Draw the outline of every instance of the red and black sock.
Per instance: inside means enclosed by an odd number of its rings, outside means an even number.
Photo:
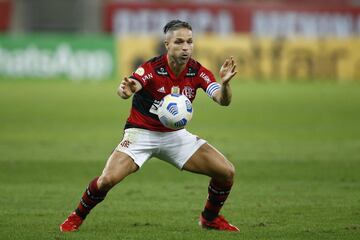
[[[208,189],[208,198],[203,212],[202,213],[203,216],[206,220],[211,221],[218,216],[219,213],[231,190],[233,183],[232,181],[221,182],[214,180],[216,179],[211,179]]]
[[[96,178],[92,180],[86,190],[83,194],[82,198],[81,198],[77,208],[75,212],[84,220],[91,210],[93,208],[99,203],[104,200],[105,197],[107,193],[107,191],[102,191],[98,189],[97,185],[97,181],[99,177],[96,177]]]

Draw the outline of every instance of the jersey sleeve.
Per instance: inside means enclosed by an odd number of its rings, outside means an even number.
[[[153,77],[152,69],[150,63],[146,62],[138,67],[131,75],[130,78],[137,80],[142,86],[144,88]]]
[[[214,76],[212,72],[205,68],[201,66],[199,70],[199,75],[198,75],[200,83],[201,88],[203,89],[210,98],[213,98],[214,93],[220,89],[221,87],[221,86],[217,81],[216,83],[216,79]]]

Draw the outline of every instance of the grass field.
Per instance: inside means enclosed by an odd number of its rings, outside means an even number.
[[[58,226],[75,207],[85,187],[94,176],[99,175],[109,154],[121,138],[123,125],[129,111],[130,101],[123,101],[115,95],[116,82],[93,83],[2,81],[0,88],[0,239],[207,239],[359,239],[360,233],[360,84],[317,84],[233,83],[233,104],[226,109],[215,105],[202,92],[198,92],[199,97],[194,104],[194,118],[187,129],[206,139],[224,153],[237,167],[236,183],[225,207],[222,212],[231,222],[239,226],[242,232],[238,234],[201,230],[197,224],[197,218],[203,207],[207,193],[208,178],[180,171],[154,158],[144,166],[142,170],[128,178],[109,193],[108,198],[92,212],[79,232],[67,234],[59,233]]]

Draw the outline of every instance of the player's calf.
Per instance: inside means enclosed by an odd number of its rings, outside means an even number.
[[[100,190],[98,187],[97,180],[98,182],[98,177],[97,177],[91,181],[82,196],[78,205],[78,206],[74,212],[70,214],[66,220],[60,225],[60,231],[67,232],[75,231],[78,230],[83,221],[89,213],[91,210],[93,208],[99,203],[104,200],[105,197],[108,191]]]

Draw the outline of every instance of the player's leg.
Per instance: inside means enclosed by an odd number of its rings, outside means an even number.
[[[99,203],[103,201],[108,191],[127,176],[137,170],[138,166],[136,165],[131,157],[124,153],[119,151],[114,151],[109,158],[105,166],[101,176],[94,178],[89,184],[82,196],[79,203],[77,208],[60,226],[60,230],[64,232],[69,231],[74,231],[78,229],[84,220],[91,210],[93,208]]]
[[[75,212],[84,220],[88,214],[91,210],[94,207],[104,199],[108,191],[122,180],[127,176],[132,173],[136,171],[138,167],[134,162],[131,157],[124,153],[118,151],[114,151],[110,156],[105,166],[101,175],[93,179],[84,193]]]
[[[235,169],[232,163],[226,159],[226,157],[213,147],[206,143],[199,148],[185,164],[182,169],[189,171],[206,175],[212,178],[211,179],[209,185],[209,198],[206,204],[205,208],[203,212],[204,217],[210,220],[216,217],[221,209],[230,192],[232,186],[235,173]]]
[[[232,163],[226,159],[226,157],[209,144],[205,143],[199,148],[183,166],[183,170],[206,175],[212,178],[211,179],[208,188],[208,198],[204,209],[200,217],[200,223],[203,227],[216,229],[220,230],[239,231],[238,228],[228,223],[219,213],[231,190],[233,183],[235,173],[235,169]]]
[[[108,191],[127,176],[132,173],[138,170],[138,166],[130,156],[125,153],[118,151],[114,151],[111,155],[104,168],[102,173],[97,182],[97,185],[100,191]]]
[[[235,169],[232,163],[226,159],[227,158],[216,149],[208,143],[205,143],[195,152],[183,166],[183,170],[201,174],[206,175],[219,182],[227,182],[231,181],[232,183],[235,173]]]

